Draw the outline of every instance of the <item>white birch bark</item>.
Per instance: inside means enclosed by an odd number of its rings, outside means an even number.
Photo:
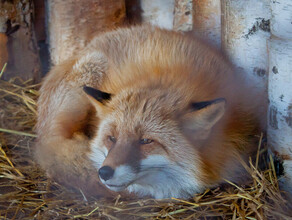
[[[268,88],[269,98],[268,129],[268,144],[279,157],[283,159],[285,178],[283,179],[282,186],[288,191],[292,192],[292,22],[292,0],[270,0],[272,16],[271,21],[271,32],[272,36],[269,43],[269,60],[270,64],[269,71],[269,84]]]
[[[271,0],[271,10],[272,14],[271,23],[271,31],[273,35],[283,39],[288,39],[292,40],[292,0]]]
[[[193,30],[205,39],[209,41],[212,44],[218,47],[219,49],[221,46],[221,9],[220,0],[193,0]]]
[[[268,62],[267,41],[270,36],[270,15],[269,0],[222,0],[221,4],[222,12],[222,47],[227,53],[227,54],[236,66],[244,71],[247,75],[249,80],[256,82],[257,86],[263,90],[266,90],[266,85],[268,69]]]
[[[156,26],[167,29],[173,29],[174,12],[174,8],[175,0],[140,0],[140,4],[142,11],[142,15],[141,15],[143,24],[144,23],[149,23],[155,26]]]

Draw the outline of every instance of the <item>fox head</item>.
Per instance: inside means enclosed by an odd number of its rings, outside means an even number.
[[[104,185],[111,190],[116,191],[127,190],[141,196],[150,196],[155,198],[188,197],[201,190],[204,184],[201,160],[199,154],[199,148],[208,137],[212,128],[223,116],[225,109],[225,99],[207,100],[203,102],[193,103],[185,98],[179,91],[169,88],[154,87],[150,88],[126,89],[114,95],[89,87],[84,87],[85,92],[95,107],[100,121],[97,132],[91,143],[90,157],[98,171],[99,178]]]

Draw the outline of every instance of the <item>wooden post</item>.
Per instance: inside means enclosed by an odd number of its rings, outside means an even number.
[[[2,68],[3,63],[8,62],[7,68],[2,78],[7,80],[7,79],[15,77],[20,77],[25,80],[34,79],[34,81],[38,81],[40,77],[40,64],[36,42],[34,34],[32,18],[33,16],[33,3],[29,0],[17,0],[13,1],[5,0],[0,1],[0,30],[1,40],[0,69]]]
[[[3,67],[4,69],[4,65],[8,62],[8,57],[7,44],[8,38],[5,33],[1,32],[0,33],[0,73]]]
[[[248,75],[248,79],[252,82],[256,82],[257,86],[263,90],[266,90],[266,86],[268,69],[268,60],[267,41],[270,36],[270,15],[269,0],[221,0],[222,18],[222,47],[226,52],[235,65]]]
[[[121,25],[124,21],[125,15],[125,4],[124,0],[78,0],[80,1],[72,0],[48,0],[47,4],[48,12],[48,20],[47,24],[48,26],[49,40],[51,59],[53,65],[57,64],[67,59],[77,53],[85,47],[92,37],[97,34]]]
[[[193,27],[194,31],[207,40],[212,44],[220,48],[221,44],[221,9],[220,0],[193,0]]]
[[[5,32],[6,32],[7,27],[6,26],[6,19],[3,15],[1,16],[0,14],[0,72],[6,63],[8,62],[8,57],[7,44],[8,38]]]
[[[271,22],[271,32],[272,36],[269,42],[269,60],[270,64],[269,71],[269,84],[268,88],[269,100],[268,127],[268,145],[274,150],[275,154],[283,159],[285,177],[282,182],[285,189],[292,193],[292,0],[276,0],[278,1],[271,0],[270,3],[272,15]]]

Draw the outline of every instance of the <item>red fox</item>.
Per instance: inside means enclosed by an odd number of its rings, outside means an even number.
[[[174,197],[187,198],[209,187],[224,183],[224,179],[240,183],[245,177],[244,170],[237,158],[238,154],[245,160],[256,151],[256,136],[260,131],[260,102],[254,90],[247,85],[242,75],[238,73],[224,55],[196,37],[161,29],[146,25],[118,29],[95,37],[79,55],[54,67],[43,82],[38,103],[38,112],[36,154],[36,159],[49,176],[66,185],[75,187],[90,195],[111,196],[119,192],[142,197],[167,198]]]

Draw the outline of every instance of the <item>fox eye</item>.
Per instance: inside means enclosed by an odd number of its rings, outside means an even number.
[[[112,143],[116,143],[116,138],[113,136],[108,136],[108,140],[112,142]]]
[[[141,143],[143,145],[152,143],[153,141],[153,140],[145,138],[144,139],[140,139],[139,143],[140,141],[140,145]]]

